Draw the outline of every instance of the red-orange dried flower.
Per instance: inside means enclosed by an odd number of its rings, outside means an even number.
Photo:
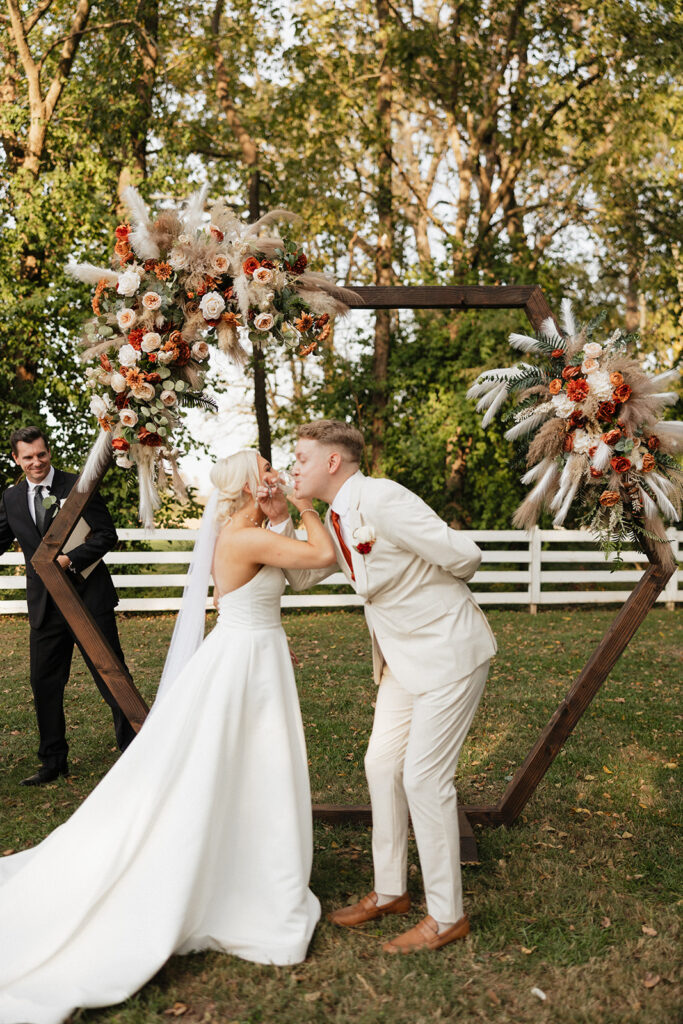
[[[159,280],[166,281],[171,275],[173,271],[169,263],[161,261],[155,264],[154,269],[155,274]]]
[[[139,352],[141,349],[142,338],[144,338],[145,330],[141,328],[134,328],[128,332],[128,343]]]
[[[116,254],[120,257],[124,257],[128,255],[130,251],[130,248],[127,239],[120,239],[116,242],[114,250]]]
[[[130,446],[129,442],[122,437],[117,437],[112,439],[112,447],[114,450],[121,451],[125,452],[129,450]]]
[[[549,390],[552,395],[558,394],[562,390],[563,384],[561,379],[557,378],[551,380],[549,384]]]
[[[316,350],[318,345],[317,341],[314,341],[307,346],[303,346],[298,350],[298,354],[302,357],[304,357]]]
[[[314,317],[307,313],[302,313],[301,316],[293,321],[294,327],[301,332],[305,332],[311,329],[314,323]]]
[[[243,270],[246,275],[251,276],[256,269],[261,265],[258,259],[252,256],[246,259],[243,264]]]
[[[653,434],[648,437],[647,442],[648,449],[651,451],[655,451],[659,449],[661,443],[659,437]]]
[[[582,375],[581,366],[579,365],[571,365],[565,367],[562,371],[561,377],[566,381],[580,377]]]
[[[617,504],[620,499],[620,494],[616,491],[608,491],[603,492],[599,500],[600,504],[604,507],[612,507]]]
[[[138,432],[137,436],[140,443],[145,446],[154,447],[161,447],[164,443],[162,437],[157,433],[148,431],[146,428],[142,427]]]
[[[643,454],[642,461],[642,468],[641,466],[643,472],[649,472],[653,470],[656,465],[656,461],[654,457],[651,452],[647,452]]]
[[[115,407],[120,410],[128,406],[129,402],[129,396],[126,392],[116,393],[114,400]]]
[[[582,401],[589,394],[589,387],[588,383],[585,379],[581,378],[575,380],[571,379],[567,381],[567,395],[570,400],[576,402]]]
[[[632,465],[630,459],[624,456],[615,456],[610,459],[610,464],[615,472],[620,473],[628,472]]]
[[[126,223],[121,223],[115,230],[115,234],[118,240],[124,240],[128,238],[130,231],[130,225]]]
[[[603,434],[601,438],[604,443],[608,445],[614,445],[617,441],[621,439],[622,435],[621,430],[615,428]]]
[[[113,368],[110,361],[108,357],[104,352],[100,356],[100,363],[103,369],[107,372],[113,372]]]
[[[551,358],[557,359],[563,357],[565,353],[563,348],[556,348],[551,353]]]
[[[603,476],[603,472],[591,466],[590,469],[590,473],[591,477],[596,478],[600,478]]]

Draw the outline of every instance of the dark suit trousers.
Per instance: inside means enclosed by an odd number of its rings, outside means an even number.
[[[64,618],[48,597],[48,610],[40,628],[30,630],[30,675],[40,739],[38,754],[41,761],[48,766],[61,765],[66,762],[68,750],[63,703],[64,690],[69,677],[75,640]],[[92,663],[78,644],[84,659],[103,698],[112,710],[117,743],[121,751],[132,741],[135,733]],[[114,609],[93,616],[117,657],[125,665],[117,630]]]

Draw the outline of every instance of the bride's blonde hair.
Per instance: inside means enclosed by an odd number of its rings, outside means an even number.
[[[211,469],[210,478],[218,492],[218,501],[216,511],[216,522],[222,526],[255,495],[260,482],[257,452],[252,449],[244,449],[226,458],[219,459]],[[245,483],[249,486],[251,495],[244,491]]]

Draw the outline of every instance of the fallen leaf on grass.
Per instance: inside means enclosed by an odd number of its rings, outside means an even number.
[[[620,838],[623,839],[630,839],[635,838],[633,834],[627,831],[625,831],[620,834]]]
[[[656,936],[658,934],[656,929],[645,925],[642,925],[642,934],[652,937]]]
[[[489,998],[494,1004],[499,1005],[501,1004],[501,1001],[495,992],[491,989],[486,989],[486,993]]]
[[[184,1015],[188,1010],[188,1006],[181,1002],[176,1002],[173,1006],[163,1011],[165,1015],[178,1017]]]
[[[604,773],[609,774],[613,774],[612,770],[605,765],[604,764],[602,769]]]
[[[601,922],[601,926],[606,929],[610,927],[611,925],[611,921],[609,917],[603,917],[602,921]]]
[[[319,999],[321,995],[320,991],[312,992],[304,995],[304,1000],[308,1002],[313,1002]]]
[[[645,976],[642,982],[645,988],[651,989],[655,987],[661,980],[660,976],[649,971]]]
[[[522,953],[529,955],[533,953],[534,952],[536,948],[535,946],[530,948],[529,948],[522,946],[521,949]]]
[[[547,998],[546,994],[541,989],[536,987],[532,987],[530,992],[542,1001],[545,1001]]]

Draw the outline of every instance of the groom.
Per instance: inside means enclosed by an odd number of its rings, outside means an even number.
[[[365,442],[359,431],[341,421],[322,419],[299,428],[294,477],[297,498],[318,498],[330,504],[326,520],[336,545],[338,565],[363,599],[372,642],[374,676],[378,689],[373,728],[364,762],[372,805],[375,890],[356,904],[333,912],[329,919],[340,926],[354,926],[390,914],[404,914],[411,908],[406,882],[409,813],[413,824],[425,886],[428,914],[420,923],[383,946],[390,953],[439,948],[469,934],[469,920],[463,912],[457,799],[453,781],[459,754],[478,705],[496,644],[485,617],[466,585],[482,560],[478,546],[447,526],[420,498],[392,480],[367,478],[358,470]],[[293,533],[283,500],[274,496],[267,512],[275,529]],[[295,575],[297,587],[311,586],[334,569]]]

